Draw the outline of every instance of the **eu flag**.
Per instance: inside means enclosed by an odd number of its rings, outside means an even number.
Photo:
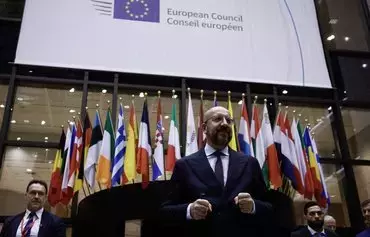
[[[114,19],[122,19],[135,21],[158,22],[160,21],[159,17],[160,15],[159,0],[115,0],[114,11]]]

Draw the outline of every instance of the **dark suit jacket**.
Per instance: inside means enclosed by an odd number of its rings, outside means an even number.
[[[41,219],[40,226],[38,234],[38,237],[65,237],[66,235],[66,231],[65,226],[62,221],[61,219],[50,213],[44,210]],[[2,230],[0,234],[0,237],[15,237],[16,235],[17,230],[25,213],[26,212],[24,212],[9,218],[5,220]]]
[[[245,236],[253,237],[256,236],[263,236],[266,229],[266,223],[270,223],[269,218],[271,219],[272,205],[265,201],[266,188],[258,161],[255,158],[246,156],[229,148],[229,166],[226,186],[222,187],[209,164],[204,149],[177,161],[173,173],[171,181],[174,190],[170,193],[168,201],[163,204],[160,213],[167,223],[180,223],[185,227],[183,236],[228,236],[232,237]],[[187,205],[199,198],[206,199],[212,204],[212,212],[207,216],[206,220],[186,220]],[[250,193],[255,203],[255,214],[246,214],[242,213],[237,205],[235,205],[234,198],[241,192],[246,192]],[[173,236],[180,236],[180,233],[173,233]]]
[[[311,234],[307,227],[305,227],[307,226],[303,227],[291,233],[291,237],[311,237]],[[325,231],[326,237],[338,237],[338,235],[330,230],[325,229]]]

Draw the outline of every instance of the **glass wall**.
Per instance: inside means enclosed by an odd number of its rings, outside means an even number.
[[[370,166],[355,166],[353,167],[356,180],[356,183],[358,191],[359,198],[361,202],[366,200],[370,198]]]
[[[61,126],[67,126],[68,121],[72,121],[74,116],[78,118],[78,113],[81,108],[81,103],[82,93],[80,89],[71,86],[59,85],[54,87],[34,84],[22,85],[17,87],[10,128],[8,138],[10,140],[18,140],[44,142],[59,142],[61,131]]]
[[[52,170],[54,158],[56,153],[56,149],[21,147],[9,147],[6,147],[6,149],[4,156],[4,162],[1,170],[0,185],[0,205],[1,215],[14,215],[25,210],[26,205],[25,196],[27,184],[33,179],[40,179],[45,181],[50,185],[50,178]],[[50,211],[51,207],[47,204],[45,208]]]
[[[0,84],[0,124],[2,123],[4,111],[5,105],[6,103],[6,99],[8,91],[8,87],[9,86],[5,85]]]
[[[337,220],[337,226],[342,227],[346,227],[350,226],[349,218],[348,213],[347,206],[345,200],[344,191],[345,187],[344,182],[345,176],[343,167],[339,165],[326,164],[322,164],[325,182],[330,198],[330,204],[326,214],[331,215]],[[305,224],[303,216],[303,208],[306,200],[301,196],[303,195],[296,194],[294,200],[295,214],[296,222],[299,226]]]
[[[300,106],[292,105],[288,104],[288,106],[282,106],[282,111],[283,113],[287,112],[290,121],[291,123],[294,117],[301,125],[302,131],[307,127],[311,132],[311,134],[316,143],[317,147],[320,157],[327,158],[335,158],[335,143],[333,135],[332,125],[333,115],[330,107],[318,107]]]
[[[25,202],[24,198],[25,188],[28,182],[33,178],[42,179],[49,183],[54,159],[56,151],[55,147],[59,140],[62,125],[67,126],[68,122],[79,118],[83,97],[82,86],[73,86],[58,84],[26,84],[24,79],[17,83],[9,126],[10,126],[4,158],[0,179],[0,215],[11,215],[23,211]],[[300,122],[302,129],[308,127],[317,145],[319,156],[325,160],[322,166],[326,185],[331,199],[331,204],[327,212],[336,218],[339,226],[350,226],[345,194],[346,178],[336,148],[337,135],[335,129],[334,116],[329,105],[309,105],[302,103],[286,102],[280,108],[283,114],[287,114],[288,118],[292,123],[293,118]],[[103,83],[96,83],[97,79],[87,86],[87,111],[93,124],[96,110],[100,113],[102,128],[106,120],[106,114],[109,107],[116,116],[113,120],[117,122],[119,104],[123,103],[124,111],[126,134],[129,121],[131,101],[134,100],[137,123],[139,126],[142,113],[144,92],[136,89],[119,88],[117,96],[113,92],[113,85],[112,80],[107,80]],[[352,159],[368,159],[366,150],[367,144],[366,129],[370,119],[370,113],[365,110],[347,108],[342,110],[343,118]],[[172,103],[176,104],[176,117],[180,132],[186,122],[181,120],[187,116],[181,116],[181,111],[188,112],[188,102],[186,94],[185,108],[180,108],[181,103],[181,91],[177,91],[174,99],[171,89],[161,92],[164,145],[165,155],[167,149],[171,117]],[[153,150],[155,148],[158,94],[154,88],[147,93],[151,141]],[[354,166],[355,174],[361,200],[367,198],[370,193],[367,188],[369,179],[367,166]],[[238,132],[241,113],[241,93],[232,92],[231,98],[236,130]],[[263,95],[268,98],[266,104],[269,111],[271,124],[274,128],[277,107],[270,91]],[[294,198],[295,216],[298,224],[303,224],[302,210],[305,200],[297,194]],[[200,92],[192,89],[192,104],[196,127],[198,123],[200,101]],[[52,208],[48,204],[47,209],[61,216],[69,217],[72,210],[71,205]],[[79,202],[91,193],[102,190],[98,185],[91,191],[84,183],[84,187],[79,194]],[[140,222],[134,221],[129,223],[126,233],[137,234],[140,227]],[[204,112],[213,106],[213,95],[204,96],[203,105]],[[227,108],[227,94],[225,90],[217,96],[218,104]],[[257,101],[260,121],[263,119],[262,113],[264,104],[262,96]],[[5,105],[6,94],[8,89],[8,85],[0,85],[3,98],[0,102]],[[113,100],[117,100],[117,108],[113,108]],[[142,182],[139,174],[134,182]],[[168,180],[172,173],[167,173]],[[3,109],[0,105],[0,112],[3,113]],[[248,111],[250,117],[253,111]],[[118,126],[114,123],[114,130]],[[289,101],[288,97],[282,99]],[[32,144],[32,148],[26,145]],[[184,130],[180,137],[184,135]],[[151,170],[151,160],[149,170]]]
[[[370,111],[366,110],[346,108],[342,110],[343,121],[345,128],[347,140],[352,160],[353,159],[361,159],[370,160]]]
[[[321,27],[323,41],[326,47],[330,49],[340,49],[360,51],[368,51],[369,47],[367,42],[368,38],[368,32],[365,18],[363,15],[363,10],[361,4],[361,0],[355,0],[351,1],[343,0],[315,0],[317,6],[319,22]]]

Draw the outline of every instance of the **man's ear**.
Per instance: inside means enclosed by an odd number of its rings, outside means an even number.
[[[207,130],[207,126],[206,123],[203,123],[202,125],[202,129],[205,134]]]

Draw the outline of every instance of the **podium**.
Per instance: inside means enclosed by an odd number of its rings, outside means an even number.
[[[125,237],[125,222],[129,220],[142,220],[141,233],[141,237],[152,237],[156,236],[163,237],[169,236],[173,237],[181,236],[183,226],[177,226],[172,223],[162,223],[158,214],[159,207],[166,199],[170,190],[170,185],[169,181],[156,181],[150,183],[147,189],[143,190],[140,183],[122,186],[100,191],[89,196],[80,202],[76,219],[73,224],[73,229],[74,237],[92,237],[97,236],[121,237]],[[292,200],[283,194],[276,191],[270,191],[268,194],[268,199],[275,207],[274,217],[278,232],[282,234],[274,236],[287,236],[295,226]]]

